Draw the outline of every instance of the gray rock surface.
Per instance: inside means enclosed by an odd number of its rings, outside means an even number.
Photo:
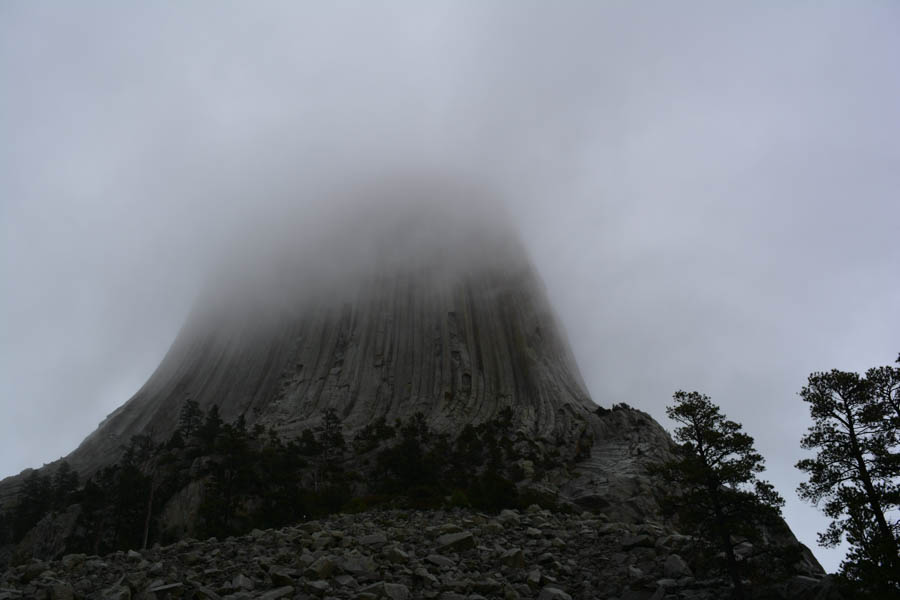
[[[690,554],[676,554],[693,545],[693,539],[655,523],[608,523],[603,517],[585,512],[578,516],[539,510],[515,513],[518,524],[507,514],[502,528],[497,517],[464,510],[416,512],[389,511],[338,516],[279,530],[256,531],[244,537],[200,541],[188,539],[166,547],[115,553],[100,558],[69,554],[58,561],[33,561],[0,573],[0,590],[10,598],[104,600],[109,598],[154,599],[219,598],[224,600],[329,598],[338,599],[478,598],[601,599],[644,598],[694,600],[717,600],[728,597],[729,587],[725,579],[689,576]],[[833,598],[828,578],[799,566],[798,574],[786,584],[768,589],[766,598]],[[450,535],[471,537],[474,544],[441,550],[442,541],[425,533],[431,527],[464,530]],[[326,548],[317,547],[317,535],[337,530],[344,532],[340,542]],[[553,538],[528,536],[528,528],[550,529],[564,544],[554,545]],[[389,544],[380,548],[362,542],[374,535],[384,535]],[[632,545],[636,538],[649,538],[650,545]],[[511,550],[522,561],[509,561]],[[365,570],[351,566],[366,563]]]

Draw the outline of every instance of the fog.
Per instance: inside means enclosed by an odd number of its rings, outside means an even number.
[[[515,204],[504,202],[499,192],[458,174],[441,173],[415,167],[411,170],[392,171],[357,179],[342,173],[335,184],[311,184],[311,189],[304,189],[305,200],[290,199],[269,208],[271,212],[253,215],[229,233],[231,240],[216,258],[204,289],[195,305],[200,308],[214,296],[228,296],[232,304],[250,303],[237,310],[260,310],[260,303],[278,312],[278,305],[303,303],[316,297],[332,302],[342,302],[358,291],[361,281],[403,270],[413,270],[434,277],[449,278],[484,267],[488,263],[499,264],[501,268],[516,268],[524,260],[510,208]]]
[[[245,272],[263,256],[301,256],[307,272],[343,281],[370,255],[371,232],[396,227],[431,239],[430,228],[407,223],[410,202],[425,204],[466,227],[511,224],[547,285],[595,403],[624,402],[647,411],[669,428],[663,411],[675,389],[702,390],[755,437],[770,479],[787,499],[786,520],[829,570],[837,567],[842,551],[818,549],[814,537],[828,521],[797,498],[799,438],[810,421],[798,393],[810,372],[834,368],[857,370],[894,362],[900,349],[900,246],[897,234],[900,212],[900,72],[900,7],[889,2],[725,6],[721,3],[510,2],[264,3],[242,5],[3,2],[0,9],[0,282],[0,475],[11,474],[64,456],[147,380],[210,280]],[[267,282],[267,270],[249,269]]]

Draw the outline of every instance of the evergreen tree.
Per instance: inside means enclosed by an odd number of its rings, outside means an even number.
[[[381,443],[393,438],[395,432],[393,427],[387,424],[386,420],[383,416],[373,422],[370,422],[357,432],[353,439],[352,446],[355,453],[360,454],[364,454],[378,448]]]
[[[82,513],[79,519],[82,533],[76,544],[75,550],[93,554],[99,554],[106,550],[111,549],[106,542],[109,537],[108,528],[111,521],[110,512],[110,501],[111,485],[103,485],[110,481],[114,467],[106,467],[86,481],[82,493]]]
[[[265,444],[254,456],[253,462],[265,476],[257,478],[255,491],[260,500],[254,519],[254,526],[261,528],[281,527],[305,518],[313,514],[311,495],[300,487],[300,473],[306,462],[301,456],[299,444],[293,440],[286,446],[280,443]]]
[[[342,429],[342,423],[334,408],[327,408],[323,414],[323,422],[319,429],[317,440],[322,449],[323,457],[328,464],[334,464],[343,458],[346,444]]]
[[[477,428],[468,423],[455,440],[454,451],[450,458],[451,464],[451,477],[455,484],[465,486],[474,471],[483,464],[485,456],[485,450]]]
[[[824,500],[823,511],[832,521],[827,530],[819,535],[820,545],[836,546],[845,536],[852,548],[842,566],[843,574],[877,595],[900,592],[900,559],[898,555],[900,527],[896,512],[900,505],[900,465],[897,455],[898,431],[898,387],[900,383],[900,370],[889,367],[868,370],[867,376],[835,370],[811,374],[800,395],[809,405],[813,424],[801,440],[802,448],[817,451],[816,457],[798,461],[797,467],[808,474],[809,479],[797,489],[801,497],[817,504]]]
[[[324,411],[322,423],[317,429],[316,436],[316,441],[321,451],[315,486],[318,490],[320,482],[334,484],[339,482],[341,472],[340,463],[344,456],[346,441],[343,435],[342,423],[334,408],[329,408]]]
[[[203,415],[197,402],[188,398],[182,406],[179,417],[179,429],[184,439],[189,441],[193,434],[197,432],[202,422]]]
[[[9,513],[5,511],[0,511],[0,547],[1,547],[12,542],[12,519]]]
[[[122,459],[122,463],[127,465],[134,464],[139,466],[149,460],[155,450],[155,446],[150,435],[133,435],[125,452]]]
[[[148,476],[144,475],[136,463],[123,462],[114,472],[108,488],[108,498],[111,504],[112,532],[111,549],[126,548],[141,548],[143,538],[147,501],[152,489],[152,481]]]
[[[231,425],[223,425],[220,430],[216,443],[217,461],[214,467],[211,485],[207,486],[207,499],[210,504],[211,512],[210,522],[215,523],[218,530],[209,532],[217,536],[236,531],[234,522],[244,501],[248,497],[254,482],[254,469],[255,457],[249,446],[245,431]],[[271,473],[271,476],[278,477],[281,473]]]
[[[233,425],[234,429],[242,435],[246,435],[247,431],[247,425],[245,415],[243,412],[238,418]]]
[[[301,433],[298,443],[298,451],[305,456],[316,456],[322,453],[322,447],[317,440],[315,433],[306,427]]]
[[[24,481],[22,488],[18,496],[18,501],[14,513],[14,519],[13,536],[15,541],[21,540],[29,530],[43,518],[52,507],[52,479],[47,475],[43,475],[37,470],[33,470]]]
[[[866,380],[871,388],[872,402],[879,407],[875,414],[869,415],[873,418],[881,418],[889,423],[891,431],[895,433],[900,429],[900,368],[896,367],[885,366],[869,369],[866,374]],[[891,441],[896,445],[898,441],[895,436]]]
[[[71,468],[70,464],[66,461],[62,461],[58,467],[54,475],[52,485],[52,500],[54,508],[58,509],[62,509],[69,505],[72,496],[77,489],[79,482],[78,473]]]
[[[666,509],[677,516],[681,523],[704,539],[709,556],[724,555],[724,566],[733,584],[735,598],[745,598],[742,577],[749,575],[747,565],[738,561],[734,548],[743,538],[755,543],[761,539],[766,526],[774,524],[784,501],[769,483],[757,479],[757,474],[764,470],[762,456],[755,451],[752,437],[743,432],[740,424],[726,419],[709,397],[696,392],[677,391],[674,395],[675,404],[666,408],[667,417],[682,425],[675,430],[675,437],[679,444],[676,458],[661,465],[654,471],[665,480],[667,492],[663,503]]]
[[[184,447],[184,438],[180,430],[176,429],[171,436],[169,440],[166,445],[168,449],[173,449],[180,448]]]
[[[218,405],[214,403],[207,412],[202,425],[198,431],[198,435],[201,440],[208,451],[211,451],[221,428],[223,422],[220,415]]]
[[[432,436],[423,413],[416,413],[405,423],[397,420],[397,428],[399,432],[399,439],[397,443],[379,452],[377,460],[381,484],[386,491],[397,492],[407,491],[410,487],[427,485],[435,483],[439,474],[432,468],[428,450],[428,442]]]

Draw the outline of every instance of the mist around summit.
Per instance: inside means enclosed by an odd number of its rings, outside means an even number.
[[[305,217],[306,204],[286,204],[236,230],[233,243],[216,260],[193,307],[201,313],[212,310],[254,311],[257,319],[267,312],[277,319],[287,312],[296,317],[316,302],[339,304],[351,301],[361,288],[376,279],[404,274],[429,281],[436,286],[448,286],[461,277],[494,268],[514,270],[528,266],[529,259],[509,207],[497,192],[448,173],[415,171],[386,173],[375,178],[336,182],[302,192],[319,205],[314,220]]]

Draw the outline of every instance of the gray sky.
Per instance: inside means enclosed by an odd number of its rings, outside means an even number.
[[[786,520],[829,569],[835,569],[841,552],[815,549],[815,534],[827,521],[797,498],[799,438],[809,422],[798,393],[810,372],[836,367],[853,371],[893,362],[900,350],[900,198],[900,36],[900,6],[893,2],[775,3],[452,2],[202,3],[66,3],[0,2],[0,356],[0,475],[11,474],[66,454],[145,381],[168,348],[216,258],[262,242],[259,232],[286,222],[309,232],[332,208],[315,193],[321,186],[385,171],[434,171],[492,187],[506,199],[563,321],[594,401],[606,405],[623,401],[650,412],[667,427],[663,409],[676,389],[702,390],[753,435],[768,464],[767,476],[787,499]]]

